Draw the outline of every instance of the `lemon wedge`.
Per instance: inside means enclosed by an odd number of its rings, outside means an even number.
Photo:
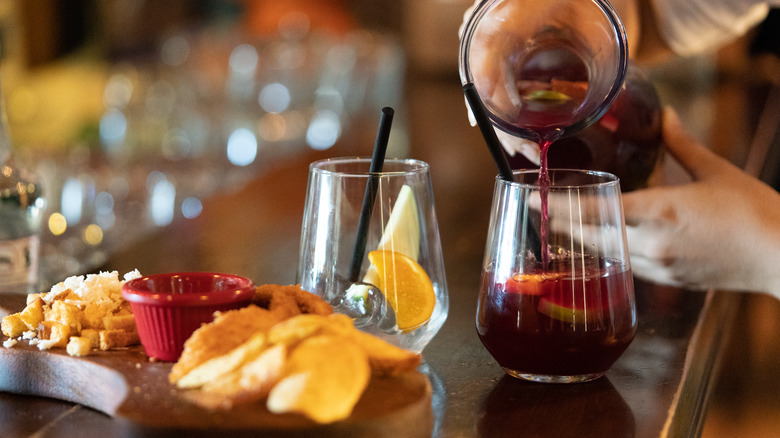
[[[386,250],[376,250],[368,254],[371,265],[376,267],[378,278],[378,287],[382,292],[395,313],[397,327],[403,331],[415,329],[429,320],[433,312],[435,304],[435,294],[432,282],[423,268],[414,260],[400,253]]]
[[[410,185],[403,185],[394,204],[376,250],[388,250],[402,254],[416,261],[419,255],[420,228],[417,203]],[[360,285],[354,285],[346,292],[351,299],[366,299],[368,287]],[[376,267],[372,263],[363,279],[363,283],[378,285],[379,280]]]

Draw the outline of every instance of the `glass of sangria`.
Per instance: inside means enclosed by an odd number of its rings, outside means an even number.
[[[512,377],[539,382],[568,383],[589,381],[602,376],[624,352],[634,338],[637,325],[633,280],[628,255],[619,181],[613,174],[595,171],[549,169],[549,183],[540,185],[538,171],[515,171],[516,182],[496,179],[477,310],[476,325],[479,338],[501,367]]]

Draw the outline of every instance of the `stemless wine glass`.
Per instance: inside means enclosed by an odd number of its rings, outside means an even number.
[[[628,60],[626,36],[622,23],[611,5],[605,0],[486,0],[477,6],[465,25],[460,45],[459,66],[462,83],[474,83],[494,125],[507,133],[538,141],[540,135],[550,137],[554,131],[557,137],[567,136],[589,125],[606,111],[622,87]]]
[[[352,317],[357,327],[408,350],[420,352],[438,331],[446,319],[448,308],[448,293],[437,219],[428,164],[419,160],[405,159],[386,159],[381,172],[370,173],[370,159],[346,157],[316,161],[310,165],[300,247],[297,279],[302,288],[322,297],[338,311]],[[361,212],[364,208],[369,214],[361,224]],[[368,195],[373,203],[365,203]]]
[[[637,325],[633,282],[627,248],[619,180],[611,174],[593,171],[551,169],[549,173],[551,181],[546,190],[540,190],[537,171],[515,171],[516,183],[496,179],[476,319],[478,335],[487,349],[508,374],[518,378],[540,382],[563,383],[588,381],[602,376],[624,352],[633,339]]]

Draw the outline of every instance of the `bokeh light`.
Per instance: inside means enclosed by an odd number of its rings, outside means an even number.
[[[258,149],[258,143],[254,134],[249,130],[245,128],[240,128],[233,132],[228,139],[227,150],[227,156],[229,161],[236,166],[246,166],[255,161]]]
[[[232,51],[229,60],[230,69],[237,73],[249,74],[254,72],[258,66],[259,58],[256,48],[249,44],[243,44],[238,46]]]
[[[338,116],[335,112],[328,110],[319,110],[313,117],[309,125],[306,135],[306,142],[312,149],[319,150],[325,150],[333,146],[339,138],[341,130],[341,124]]]
[[[48,226],[51,233],[56,236],[62,235],[67,229],[67,221],[64,215],[60,213],[56,212],[51,214],[48,220]]]
[[[164,64],[175,67],[184,64],[188,59],[190,52],[190,45],[186,38],[182,36],[174,36],[167,39],[163,44],[161,48],[161,59]]]
[[[103,239],[103,231],[99,225],[93,224],[89,224],[84,230],[83,238],[86,243],[93,246],[97,246],[101,244]]]
[[[291,97],[289,89],[285,85],[275,82],[264,86],[260,92],[258,99],[258,102],[262,109],[270,113],[280,113],[286,110],[289,106],[291,101]]]
[[[75,178],[68,178],[63,185],[61,197],[61,210],[62,214],[70,225],[78,224],[81,220],[83,208],[83,204],[85,193],[85,189],[83,183],[79,180]]]
[[[175,185],[164,177],[160,178],[159,175],[154,175],[157,177],[147,182],[151,184],[150,191],[149,211],[154,224],[158,226],[165,226],[170,224],[173,220],[175,212],[175,202],[176,190]]]
[[[193,197],[189,197],[183,200],[181,208],[182,214],[185,218],[192,219],[200,215],[202,211],[203,207],[201,201],[197,198]]]
[[[103,116],[100,121],[100,128],[99,126],[100,137],[103,143],[109,145],[122,142],[125,137],[127,129],[127,120],[124,114],[120,111],[116,109],[109,109]]]

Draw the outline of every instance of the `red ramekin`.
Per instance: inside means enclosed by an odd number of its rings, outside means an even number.
[[[182,352],[184,343],[197,328],[212,321],[214,312],[231,310],[246,306],[251,302],[255,288],[254,283],[246,278],[229,274],[202,272],[181,272],[150,275],[125,282],[122,287],[122,295],[130,304],[134,314],[139,337],[147,355],[165,361],[177,361]]]

